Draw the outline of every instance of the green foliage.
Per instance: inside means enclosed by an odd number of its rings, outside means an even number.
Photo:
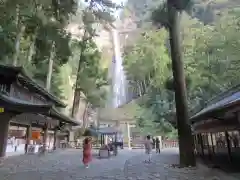
[[[153,86],[159,87],[170,75],[167,66],[170,62],[170,60],[167,54],[167,51],[165,47],[165,40],[167,36],[167,32],[165,30],[157,31],[150,31],[146,33],[138,39],[137,43],[132,46],[133,47],[128,47],[124,54],[124,65],[126,70],[128,74],[128,78],[133,85],[137,85],[137,82],[143,82],[147,85],[151,84]]]
[[[127,75],[132,87],[137,89],[138,92],[148,93],[138,106],[136,113],[136,117],[140,131],[144,134],[150,133],[150,132],[154,135],[166,135],[173,131],[173,126],[165,120],[168,114],[172,112],[173,108],[172,102],[170,103],[173,99],[171,99],[172,93],[167,90],[160,90],[164,88],[165,83],[171,76],[171,72],[169,68],[170,61],[167,49],[165,45],[166,44],[167,32],[163,29],[159,31],[150,31],[146,32],[143,36],[140,36],[136,43],[132,47],[128,47],[124,54],[124,65]]]
[[[55,76],[59,73],[59,68],[64,64],[66,64],[71,53],[69,46],[70,37],[65,28],[68,22],[70,15],[75,13],[76,9],[76,2],[71,0],[63,1],[41,1],[31,0],[15,1],[9,0],[7,1],[3,1],[0,8],[0,26],[1,32],[0,37],[0,41],[4,48],[1,48],[0,53],[0,57],[3,64],[10,64],[15,63],[19,66],[24,66],[30,75],[45,87],[46,76],[48,73],[48,59],[50,58],[50,54],[54,51],[54,57],[53,72],[54,80],[53,84],[56,84],[55,88],[51,91],[58,96],[62,97],[61,92],[56,90],[56,86],[61,86],[60,80],[55,80]],[[52,43],[56,43],[54,49],[52,49]]]
[[[86,96],[88,102],[94,106],[96,107],[101,106],[103,106],[105,101],[106,95],[106,88],[104,88],[108,85],[107,78],[107,70],[102,68],[100,62],[101,58],[101,54],[93,40],[89,40],[85,42],[85,47],[83,52],[82,58],[80,62],[80,69],[77,69],[75,64],[77,64],[79,60],[78,61],[79,56],[78,54],[74,54],[74,55],[70,61],[70,62],[74,68],[73,67],[73,72],[75,76],[79,76],[77,83],[78,83],[78,87],[80,88],[82,93]],[[72,47],[79,51],[79,50],[82,46],[82,42],[74,41],[72,43]]]
[[[137,0],[139,1],[132,0],[128,0],[125,5],[123,13],[121,15],[121,19],[131,18],[132,19],[136,22],[137,26],[137,27],[142,28],[146,26],[146,21],[149,21],[149,16],[151,15],[152,11],[152,10],[156,8],[156,6],[160,5],[165,0]]]
[[[201,16],[194,19],[194,13],[190,12],[182,12],[181,23],[181,38],[185,72],[187,81],[188,105],[191,110],[190,115],[202,108],[206,105],[206,102],[218,93],[223,91],[230,87],[239,83],[238,78],[240,74],[238,70],[240,65],[238,48],[239,44],[237,35],[240,30],[239,22],[240,16],[240,8],[224,8],[226,5],[220,8],[222,10],[218,17],[214,16],[214,19],[208,20]],[[144,132],[151,132],[163,134],[169,137],[176,134],[176,130],[173,128],[175,116],[175,109],[172,78],[171,73],[171,64],[169,60],[169,44],[167,40],[168,36],[163,27],[157,32],[153,32],[153,38],[146,41],[146,37],[140,37],[132,47],[127,47],[125,51],[124,65],[130,82],[133,87],[140,82],[148,79],[144,98],[138,103],[140,107],[138,112],[136,112],[136,118],[140,129]],[[164,11],[164,3],[159,10],[154,11],[152,18],[157,24],[164,22],[156,28],[169,26]],[[211,6],[215,14],[217,7],[217,2]],[[194,2],[194,7],[201,2]],[[164,70],[160,70],[154,71],[159,68]],[[161,47],[161,52],[157,49]],[[156,41],[158,45],[154,45]]]
[[[59,25],[54,22],[52,22],[39,28],[36,39],[35,43],[36,49],[36,54],[34,57],[33,61],[36,65],[44,59],[49,59],[50,57],[51,51],[55,51],[54,63],[58,65],[60,65],[65,64],[68,60],[69,56],[71,55],[71,51],[69,47],[70,36],[65,30],[60,28]],[[54,50],[52,48],[52,43],[55,43],[55,47]]]
[[[100,68],[100,61],[101,55],[92,39],[96,34],[93,25],[103,23],[110,23],[114,20],[112,14],[114,9],[120,7],[110,1],[92,0],[92,8],[73,0],[60,0],[47,1],[31,0],[15,1],[9,0],[2,2],[0,9],[0,41],[3,46],[0,51],[1,62],[5,64],[12,64],[16,55],[17,65],[26,67],[29,74],[41,85],[45,86],[46,79],[49,72],[48,64],[51,57],[53,59],[52,76],[50,91],[62,99],[67,99],[71,94],[69,88],[72,75],[77,75],[77,66],[82,49],[83,51],[83,58],[80,62],[81,68],[79,73],[81,77],[78,83],[81,84],[82,91],[96,104],[101,104],[106,92],[103,87],[107,84],[105,70]],[[73,40],[71,34],[66,30],[69,23],[76,23],[73,19],[75,12],[80,26],[86,30],[86,36],[81,40]],[[69,71],[63,71],[64,66]]]
[[[98,107],[103,106],[106,96],[106,90],[105,86],[107,85],[107,78],[106,73],[102,72],[106,70],[103,70],[100,66],[99,60],[101,59],[101,55],[94,42],[93,39],[96,36],[97,26],[100,25],[104,27],[107,27],[111,26],[114,19],[112,14],[118,7],[116,4],[109,0],[108,1],[98,0],[93,0],[89,1],[85,1],[87,5],[83,10],[81,22],[83,26],[81,28],[83,31],[83,36],[81,41],[72,43],[72,46],[80,50],[78,62],[77,61],[78,66],[76,70],[76,78],[74,98],[72,114],[75,117],[78,110],[80,99],[79,94],[83,93],[86,97],[86,101],[94,107]]]

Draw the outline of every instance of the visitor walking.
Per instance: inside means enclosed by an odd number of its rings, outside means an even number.
[[[91,140],[89,138],[85,138],[83,144],[83,163],[87,169],[89,167],[89,163],[90,163],[92,159],[92,155],[91,150],[92,149],[91,144]]]
[[[17,148],[19,143],[18,144],[18,139],[16,138],[14,138],[14,152],[17,152]]]
[[[160,155],[160,141],[158,137],[156,139],[156,153],[159,153]]]
[[[144,145],[145,147],[145,152],[147,156],[147,160],[144,161],[146,162],[151,162],[151,156],[152,146],[152,142],[149,134],[146,138]]]

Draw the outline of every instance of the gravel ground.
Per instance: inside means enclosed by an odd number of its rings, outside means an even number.
[[[217,171],[208,169],[201,165],[196,168],[174,168],[170,165],[178,163],[178,149],[164,149],[160,155],[153,154],[153,162],[148,164],[143,162],[146,158],[143,150],[120,150],[118,156],[107,159],[93,159],[89,169],[84,168],[81,162],[81,150],[69,149],[71,150],[57,151],[57,152],[40,157],[36,155],[26,155],[11,157],[7,158],[4,162],[4,164],[0,169],[0,174],[1,180],[79,180],[151,180],[227,180],[235,180],[230,177]]]

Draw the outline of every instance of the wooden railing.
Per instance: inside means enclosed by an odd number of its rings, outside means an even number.
[[[161,148],[173,148],[178,147],[178,141],[176,140],[164,140],[163,139]],[[139,144],[132,143],[131,146],[134,149],[144,149],[144,144],[142,143],[137,143]],[[82,148],[82,144],[80,143],[81,144],[77,144],[73,142],[72,142],[70,146],[71,147],[78,148]],[[100,145],[94,144],[92,146],[93,149],[97,149],[100,148]],[[124,144],[125,149],[127,146],[127,144]]]
[[[69,143],[69,147],[72,148],[76,148],[81,149],[82,147],[82,143],[78,143],[74,141],[70,142]],[[100,145],[95,143],[93,143],[92,146],[93,149],[99,149],[100,147]]]
[[[161,148],[173,148],[178,147],[178,141],[176,140],[163,140],[162,143]],[[144,149],[144,144],[143,143],[141,144],[142,143],[136,144],[133,143],[131,146],[133,149]]]
[[[173,148],[178,147],[178,141],[176,140],[163,140],[162,143],[162,148]]]

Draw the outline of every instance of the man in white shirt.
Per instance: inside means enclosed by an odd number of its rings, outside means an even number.
[[[149,134],[146,138],[144,145],[145,147],[145,152],[148,157],[148,162],[151,162],[151,158],[152,148],[152,142]],[[147,160],[144,161],[147,162]]]

